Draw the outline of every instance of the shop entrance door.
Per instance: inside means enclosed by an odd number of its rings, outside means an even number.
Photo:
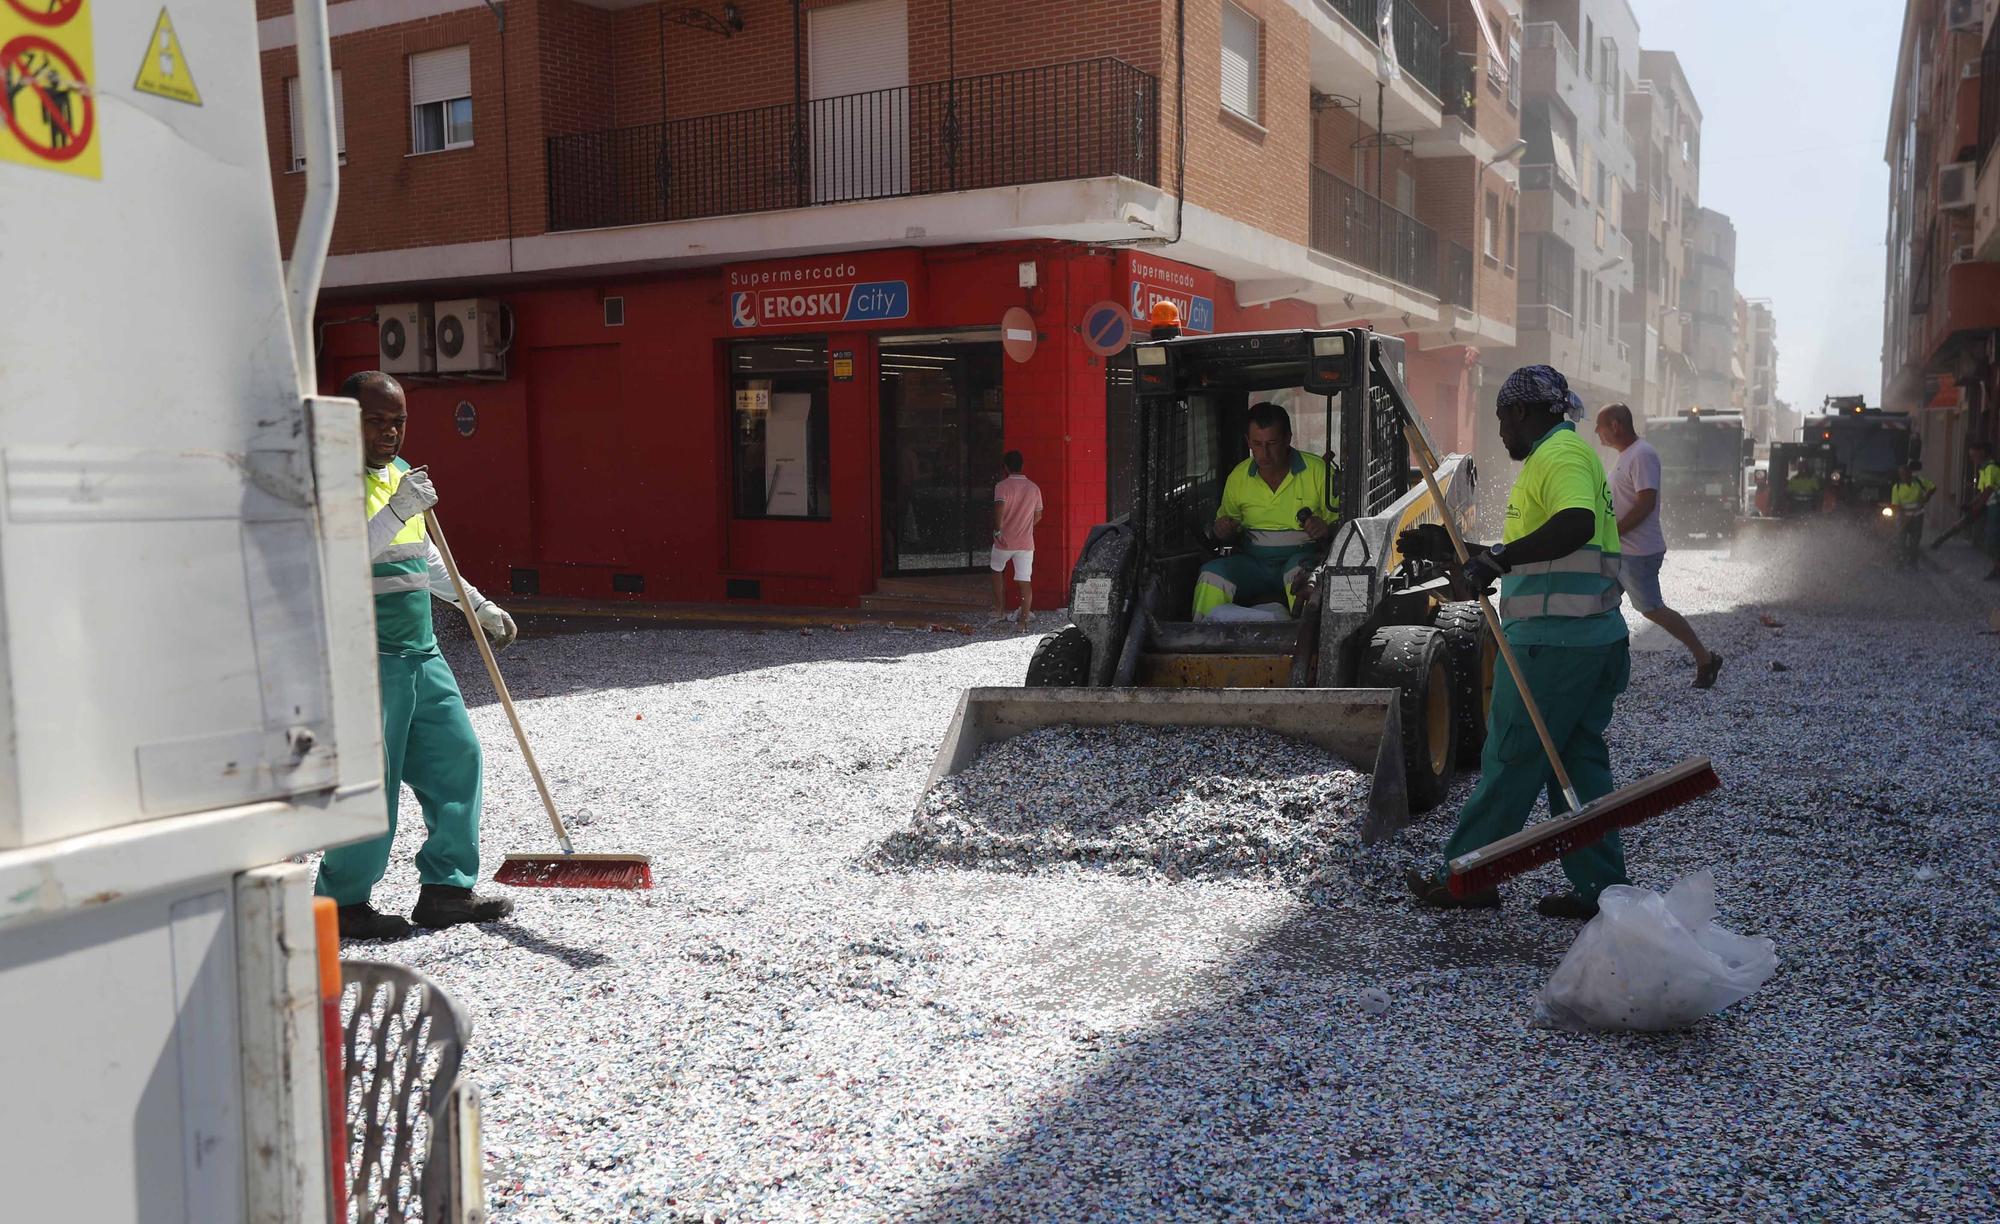
[[[997,331],[885,337],[878,344],[883,453],[884,571],[886,575],[965,572],[988,565],[993,530],[992,487],[1001,477],[1004,450],[1003,351]]]

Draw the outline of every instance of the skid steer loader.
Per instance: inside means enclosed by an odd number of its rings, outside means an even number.
[[[1131,514],[1091,530],[1070,580],[1069,625],[1038,643],[1022,689],[978,688],[966,692],[933,767],[931,785],[969,765],[986,743],[1056,724],[1262,727],[1314,742],[1373,775],[1372,798],[1361,836],[1373,842],[1443,799],[1456,764],[1476,765],[1490,699],[1494,646],[1471,599],[1442,556],[1402,557],[1397,544],[1402,530],[1441,519],[1421,478],[1410,466],[1405,421],[1424,429],[1402,386],[1403,341],[1360,328],[1233,334],[1152,341],[1135,345],[1137,488]],[[1221,551],[1211,533],[1224,479],[1246,457],[1245,425],[1250,406],[1265,400],[1289,409],[1297,450],[1327,455],[1341,515],[1289,616],[1261,621],[1192,620],[1192,594],[1201,566]],[[1463,523],[1473,516],[1475,472],[1470,457],[1452,454],[1441,464],[1439,486]]]

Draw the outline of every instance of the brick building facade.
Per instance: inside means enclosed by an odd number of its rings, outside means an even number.
[[[1933,512],[1945,520],[1969,493],[1965,443],[1976,437],[2000,446],[2000,364],[2000,157],[1993,156],[2000,141],[2000,4],[1912,0],[1907,4],[1885,155],[1890,167],[1882,407],[1914,413],[1926,473],[1945,490]]]
[[[890,576],[980,567],[985,491],[1001,448],[1022,449],[1048,500],[1036,580],[1042,600],[1059,599],[1087,529],[1119,509],[1120,357],[1099,357],[1084,329],[1093,305],[1174,299],[1202,331],[1367,323],[1408,338],[1412,393],[1448,447],[1470,449],[1483,375],[1479,348],[1513,344],[1515,172],[1502,154],[1518,135],[1519,10],[1511,0],[1398,0],[1391,12],[1398,78],[1379,89],[1375,0],[1034,0],[1005,6],[946,0],[744,0],[695,6],[606,0],[344,0],[329,7],[344,152],[339,210],[320,308],[325,379],[385,363],[384,322],[406,317],[414,460],[430,462],[459,514],[453,536],[476,581],[551,596],[852,604]],[[294,31],[286,0],[258,0],[266,108],[282,233],[289,233],[304,194],[293,119]],[[1025,310],[1037,343],[1024,361],[1002,356],[1002,319]],[[481,310],[500,325],[459,349]]]

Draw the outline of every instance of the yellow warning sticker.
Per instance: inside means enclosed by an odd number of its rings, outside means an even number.
[[[203,104],[167,11],[163,5],[134,84],[134,90],[197,106]]]
[[[57,171],[94,179],[101,178],[100,149],[95,137],[94,54],[89,0],[0,0],[0,157],[1,162]]]

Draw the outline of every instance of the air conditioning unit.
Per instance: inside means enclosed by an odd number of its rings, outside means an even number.
[[[435,306],[436,366],[438,373],[499,373],[504,342],[502,325],[503,309],[497,302],[485,298],[439,301]]]
[[[1954,265],[1969,263],[1977,261],[1976,249],[1971,243],[1955,246],[1952,261]]]
[[[1977,163],[1968,161],[1951,163],[1939,167],[1939,193],[1938,206],[1942,209],[1963,209],[1973,207],[1976,201],[1977,181]]]
[[[1981,31],[1983,20],[1981,0],[1948,0],[1946,7],[1946,17],[1948,29],[1954,32],[1965,32],[1977,34]]]
[[[378,365],[381,370],[391,373],[427,374],[434,369],[432,310],[430,303],[403,303],[377,307],[378,335]]]

